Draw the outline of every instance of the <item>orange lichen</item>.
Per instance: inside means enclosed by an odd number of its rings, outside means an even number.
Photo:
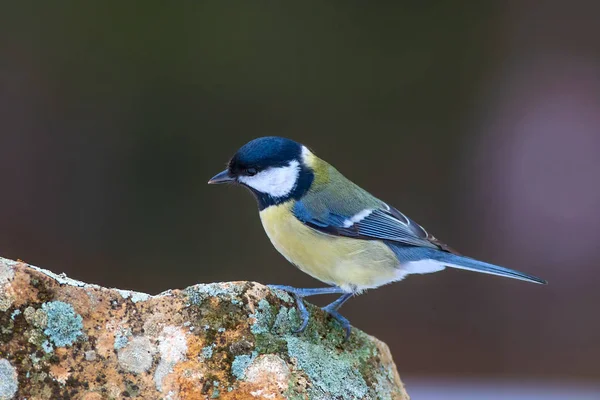
[[[50,368],[50,374],[54,379],[63,384],[66,382],[70,375],[70,374],[68,370],[65,366],[57,365],[52,365]]]

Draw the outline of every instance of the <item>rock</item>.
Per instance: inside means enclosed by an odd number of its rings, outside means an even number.
[[[172,290],[153,296],[141,293],[107,288],[81,282],[23,263],[0,258],[0,399],[119,399],[124,398],[167,399],[409,399],[385,344],[355,329],[346,343],[341,328],[316,307],[308,306],[313,316],[305,332],[297,335],[292,332],[299,322],[294,302],[286,293],[272,291],[257,282],[233,282],[196,285],[183,290]]]

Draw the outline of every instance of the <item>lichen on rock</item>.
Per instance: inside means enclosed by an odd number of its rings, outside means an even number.
[[[231,366],[231,373],[238,379],[243,380],[246,376],[246,370],[254,360],[257,356],[256,351],[251,354],[247,355],[245,354],[237,356],[234,359]]]
[[[183,361],[187,352],[187,342],[185,334],[179,328],[172,326],[166,326],[163,330],[158,339],[160,343],[158,347],[160,355],[160,360],[154,375],[154,380],[157,390],[163,392],[163,381],[166,376],[174,371],[173,369],[177,363]]]
[[[55,345],[59,347],[71,346],[79,337],[83,335],[82,328],[83,328],[82,317],[76,313],[71,305],[60,301],[52,301],[42,305],[42,310],[47,314],[47,322],[44,332]]]
[[[12,398],[16,394],[18,387],[18,383],[16,369],[12,366],[8,360],[4,359],[0,359],[0,400],[8,400]]]
[[[54,399],[60,398],[113,399],[132,397],[148,399],[247,399],[408,399],[386,346],[377,340],[355,329],[347,342],[341,328],[316,307],[307,305],[313,315],[305,332],[301,334],[292,333],[300,322],[293,298],[282,292],[274,292],[261,284],[249,282],[233,282],[196,285],[183,290],[172,290],[156,296],[104,288],[74,280],[21,262],[14,262],[0,258],[0,399],[19,398]]]
[[[152,343],[149,338],[142,336],[136,336],[129,343],[118,351],[118,358],[119,366],[129,372],[136,374],[140,374],[148,371],[153,363],[153,357],[156,352],[156,348]]]

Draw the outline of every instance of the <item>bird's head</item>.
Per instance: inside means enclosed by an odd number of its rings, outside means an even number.
[[[310,187],[314,178],[314,173],[306,161],[312,154],[305,146],[289,139],[278,137],[263,137],[251,141],[239,149],[228,163],[227,169],[210,179],[208,184],[235,183],[248,187],[255,195],[261,209],[276,204],[280,204],[289,200],[300,198]]]

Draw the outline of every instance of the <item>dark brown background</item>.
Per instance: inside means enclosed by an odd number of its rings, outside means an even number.
[[[600,29],[596,2],[546,2],[542,9],[535,1],[438,2],[433,5],[377,5],[352,2],[307,5],[204,2],[116,4],[1,6],[0,33],[0,252],[89,282],[154,293],[199,282],[235,280],[314,286],[319,284],[293,268],[272,247],[262,231],[253,199],[240,189],[205,185],[241,144],[261,135],[281,135],[302,141],[360,185],[404,211],[439,237],[464,253],[544,277],[551,283],[546,287],[459,271],[412,277],[353,300],[343,309],[354,325],[388,342],[403,375],[600,381],[599,259],[600,207]]]

